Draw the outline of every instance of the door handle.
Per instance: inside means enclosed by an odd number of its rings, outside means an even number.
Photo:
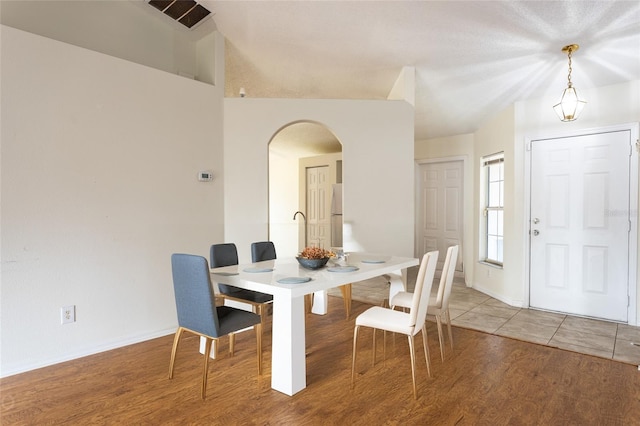
[[[533,230],[532,232],[534,236],[540,235],[539,234],[540,232],[536,229],[537,230]]]
[[[534,224],[538,224],[540,222],[539,218],[534,218],[533,221]]]

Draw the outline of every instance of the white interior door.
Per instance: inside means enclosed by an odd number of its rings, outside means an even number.
[[[441,269],[448,246],[459,245],[462,252],[463,222],[463,161],[446,161],[420,164],[418,170],[419,205],[418,220],[417,251],[416,255],[420,258],[429,251],[439,250],[438,267]],[[462,271],[462,256],[458,256],[456,270]]]
[[[331,224],[330,198],[331,196],[331,183],[329,177],[329,167],[325,166],[319,167],[311,167],[306,169],[307,215],[307,241],[308,245],[322,248],[330,248],[331,244],[330,238]]]
[[[630,131],[619,131],[552,139],[531,141],[530,246],[530,307],[626,322],[628,318],[630,211],[630,160],[631,152]]]

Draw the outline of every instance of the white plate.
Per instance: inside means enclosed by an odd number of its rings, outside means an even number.
[[[279,279],[278,278],[277,282],[283,284],[294,284],[305,283],[311,281],[311,277],[287,277]]]
[[[273,270],[273,268],[265,268],[249,267],[251,268],[247,268],[243,269],[244,272],[253,273],[261,273],[272,272]]]
[[[330,272],[353,272],[359,270],[359,268],[355,266],[345,265],[347,266],[341,266],[329,267],[327,270]]]

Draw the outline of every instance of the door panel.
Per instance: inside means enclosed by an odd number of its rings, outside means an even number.
[[[448,247],[454,245],[460,245],[462,251],[462,244],[463,228],[462,223],[463,213],[462,209],[463,197],[463,161],[451,161],[450,162],[428,163],[420,165],[418,171],[419,175],[418,226],[417,249],[419,257],[430,251],[439,250],[441,254],[438,265],[441,269],[444,260],[442,253],[446,253]],[[462,256],[458,256],[456,270],[462,271]]]
[[[331,228],[330,213],[330,203],[331,187],[329,177],[329,167],[325,166],[306,168],[307,184],[307,237],[308,245],[323,248],[330,248],[330,232]]]
[[[628,314],[628,293],[629,217],[610,213],[629,210],[630,194],[630,141],[629,132],[611,132],[583,136],[531,141],[531,212],[530,307],[626,322]]]

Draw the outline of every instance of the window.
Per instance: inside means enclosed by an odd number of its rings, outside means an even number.
[[[485,183],[485,206],[484,210],[485,226],[485,230],[484,249],[485,257],[484,261],[490,263],[503,266],[503,227],[504,187],[504,153],[499,153],[482,158]]]

